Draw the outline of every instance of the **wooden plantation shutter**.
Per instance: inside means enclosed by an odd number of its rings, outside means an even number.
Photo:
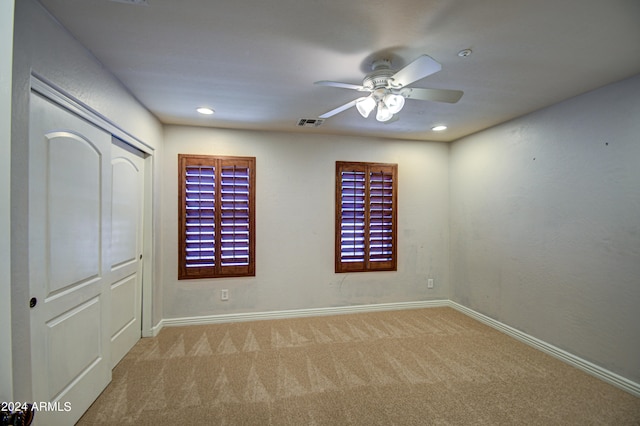
[[[221,234],[219,242],[221,265],[225,267],[237,266],[242,267],[249,265],[250,244],[250,174],[251,168],[247,165],[239,165],[232,160],[221,160],[221,185],[220,223]]]
[[[184,173],[185,177],[184,206],[184,227],[182,231],[184,239],[184,267],[193,272],[202,272],[215,266],[216,251],[215,244],[216,227],[215,222],[215,198],[216,188],[215,165],[194,164],[185,166]]]
[[[227,277],[234,276],[255,276],[255,157],[222,157],[185,155],[179,154],[179,185],[180,191],[179,214],[179,279]]]
[[[369,173],[369,254],[369,262],[376,262],[371,269],[375,269],[379,264],[381,269],[395,269],[395,219],[396,215],[395,210],[395,179],[393,171],[384,166],[371,166]]]
[[[397,212],[397,164],[390,164],[347,162],[336,162],[336,243],[335,266],[336,272],[350,272],[384,270],[397,270],[397,238],[396,234]]]
[[[347,170],[341,170],[340,175],[341,184],[340,193],[340,200],[341,206],[339,214],[340,225],[340,262],[343,263],[345,268],[352,268],[358,270],[364,268],[365,252],[365,236],[366,216],[365,212],[366,190],[366,170],[364,166],[360,167],[354,167]]]

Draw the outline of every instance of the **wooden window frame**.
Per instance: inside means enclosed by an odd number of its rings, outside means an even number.
[[[179,175],[178,184],[179,197],[178,208],[178,230],[179,234],[178,255],[178,280],[188,279],[255,276],[255,224],[256,162],[255,157],[242,157],[178,154],[178,171]],[[187,168],[195,169],[200,168],[213,168],[215,186],[213,192],[214,201],[212,207],[206,208],[213,211],[213,217],[208,216],[208,220],[213,220],[213,246],[206,249],[195,250],[200,254],[207,250],[213,252],[212,265],[194,266],[200,259],[196,255],[196,261],[187,259],[187,245],[192,242],[187,241],[187,222],[191,221],[190,225],[197,224],[199,230],[204,227],[203,222],[199,215],[197,219],[187,219],[187,203],[194,203],[187,200]],[[242,169],[248,168],[248,179],[239,178],[239,181],[248,181],[248,201],[248,242],[236,243],[236,237],[239,229],[246,227],[247,217],[236,221],[235,212],[242,209],[237,206],[245,203],[244,199],[236,200],[236,188],[246,185],[242,183],[236,183],[235,167]],[[232,215],[232,223],[227,215],[223,218],[222,209],[222,185],[233,188]],[[233,255],[228,262],[238,262],[236,258],[236,247],[240,247],[238,258],[248,257],[246,264],[226,264],[218,254],[223,252],[222,247],[225,243],[225,250]],[[231,242],[222,240],[223,219],[227,230],[231,229],[232,238]],[[225,176],[227,184],[221,178],[222,170],[233,168],[233,174],[231,178]],[[196,246],[202,246],[207,243],[201,243]],[[226,198],[225,205],[230,205]],[[229,179],[234,183],[228,185]],[[197,212],[202,211],[196,207]]]
[[[383,271],[397,271],[397,224],[398,168],[397,164],[336,161],[335,222],[335,273]],[[391,247],[384,246],[384,255],[376,253],[380,248],[372,253],[373,242],[378,243],[378,236],[372,241],[372,206],[379,207],[383,204],[382,219],[373,214],[374,226],[380,232],[391,232],[389,240],[383,240],[383,244],[391,243]],[[380,202],[380,188],[374,188],[373,198],[371,187],[375,175],[383,175],[383,200]],[[358,237],[362,242],[362,254],[357,250],[355,232],[362,235]],[[351,238],[344,232],[350,222],[354,229],[346,231],[354,233]],[[388,200],[388,177],[391,177],[391,201]],[[352,176],[344,181],[353,181],[353,187],[348,183],[343,184],[343,174]],[[384,205],[391,208],[391,218],[384,210]],[[357,174],[362,174],[364,178],[364,184],[360,183]],[[352,257],[348,256],[346,247],[352,247]],[[343,218],[349,214],[349,210],[353,210],[353,218]],[[357,211],[362,211],[362,219],[356,219]],[[356,208],[356,204],[363,204],[362,208]],[[344,241],[351,239],[352,246]],[[352,187],[354,192],[349,194]],[[384,227],[384,231],[379,230]]]

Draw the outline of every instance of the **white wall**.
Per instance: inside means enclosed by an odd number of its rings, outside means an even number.
[[[448,210],[448,144],[290,133],[276,133],[167,126],[165,130],[163,211],[163,244],[164,318],[175,318],[208,315],[328,307],[448,298],[449,235]],[[255,156],[257,173],[256,222],[256,276],[251,278],[226,278],[177,281],[177,209],[177,153]],[[398,218],[398,272],[334,274],[334,205],[336,160],[399,163]],[[229,288],[230,301],[219,301],[220,288]],[[427,275],[435,279],[435,289],[427,291],[426,283]]]
[[[13,401],[13,388],[11,342],[11,324],[10,250],[10,161],[11,119],[11,88],[13,41],[13,30],[14,0],[0,1],[0,342],[0,401]]]
[[[451,299],[636,382],[640,382],[640,75],[567,101],[455,142],[451,150]]]
[[[11,167],[11,286],[14,375],[21,380],[14,380],[14,398],[21,400],[31,399],[30,356],[28,262],[28,229],[27,225],[28,209],[26,185],[28,176],[28,129],[30,76],[33,72],[59,87],[73,97],[91,108],[140,140],[156,148],[155,157],[161,152],[162,129],[158,121],[134,99],[132,95],[82,46],[47,13],[36,0],[21,0],[15,3],[13,83],[12,92]]]

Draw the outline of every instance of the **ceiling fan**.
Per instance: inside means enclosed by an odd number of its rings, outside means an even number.
[[[389,122],[403,107],[406,99],[453,103],[457,102],[463,95],[462,91],[456,90],[417,88],[411,88],[407,86],[423,78],[440,71],[443,66],[428,55],[422,55],[405,67],[397,71],[391,69],[391,61],[386,59],[375,60],[372,65],[372,72],[366,75],[361,85],[329,81],[318,81],[313,84],[356,90],[362,92],[370,92],[370,95],[356,99],[319,116],[319,118],[328,118],[354,106],[365,119],[377,106],[376,119],[381,122]]]

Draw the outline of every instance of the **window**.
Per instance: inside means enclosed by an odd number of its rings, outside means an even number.
[[[336,162],[336,177],[335,272],[350,272],[390,270],[397,270],[397,164],[389,164],[350,162]]]
[[[229,157],[188,155],[178,154],[179,168],[179,279],[206,278],[242,276],[255,276],[255,157]]]

